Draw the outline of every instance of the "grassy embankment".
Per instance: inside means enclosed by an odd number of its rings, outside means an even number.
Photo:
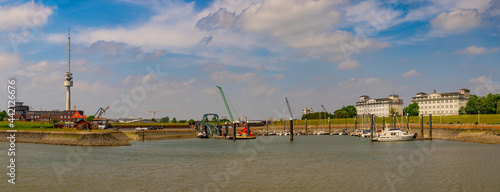
[[[155,123],[120,123],[110,122],[110,125],[114,126],[112,127],[129,126],[140,126],[145,127],[154,126],[156,127],[164,125],[165,126],[186,126],[189,124],[187,123],[163,123],[159,122]]]
[[[433,114],[432,119],[435,124],[473,124],[478,121],[478,115],[464,115],[442,116],[434,116]],[[500,124],[500,114],[484,114],[479,116],[479,120],[478,124]],[[333,125],[354,124],[354,118],[342,118],[336,119],[334,118],[329,121]],[[319,120],[321,119],[315,119],[313,120],[307,120],[307,125],[328,125],[328,119]],[[420,123],[420,116],[411,116],[409,119],[411,123]],[[295,125],[305,125],[305,120],[294,120]],[[393,117],[385,117],[385,124],[393,123]],[[273,126],[283,126],[283,121],[273,121]],[[376,117],[374,121],[378,124],[382,124],[382,117]],[[427,124],[429,121],[429,115],[424,116],[424,124]],[[363,121],[362,117],[357,119],[358,124],[361,124]],[[401,117],[397,117],[396,123],[401,123]],[[368,118],[364,118],[365,123],[369,122]],[[288,125],[289,120],[286,124]],[[406,119],[404,121],[406,124]]]
[[[53,128],[53,124],[49,122],[36,122],[18,121],[14,121],[15,128],[10,128],[10,122],[8,121],[0,121],[0,130],[18,130],[39,131],[63,131],[80,132],[84,131],[88,132],[89,130],[66,129],[57,128]],[[92,131],[102,132],[106,132],[109,130],[94,130]]]

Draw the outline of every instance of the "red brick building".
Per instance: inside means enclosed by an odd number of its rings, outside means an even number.
[[[78,113],[79,116],[83,116],[84,112],[81,110],[70,110],[58,111],[60,110],[44,111],[30,110],[29,106],[25,105],[24,106],[24,102],[16,102],[15,106],[10,108],[15,108],[15,114],[14,119],[17,121],[53,121],[51,120],[56,119],[60,122],[72,122],[72,116]]]

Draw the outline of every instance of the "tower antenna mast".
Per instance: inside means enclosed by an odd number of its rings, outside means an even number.
[[[66,110],[70,110],[71,108],[71,96],[70,87],[74,86],[73,85],[72,77],[72,73],[70,72],[71,54],[71,49],[70,34],[70,30],[68,27],[68,71],[64,74],[66,75],[65,79],[64,86],[67,87],[67,91],[66,106]]]

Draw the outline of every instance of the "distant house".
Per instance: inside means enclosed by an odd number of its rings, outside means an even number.
[[[76,122],[75,123],[75,127],[80,130],[82,130],[89,129],[90,127],[90,122],[89,122],[84,119],[80,119]]]

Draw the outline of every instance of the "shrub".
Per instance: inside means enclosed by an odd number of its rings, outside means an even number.
[[[473,124],[477,125],[478,123],[478,121],[477,121]]]
[[[449,122],[449,124],[454,124],[451,122]]]
[[[457,121],[457,124],[461,124],[461,122],[459,121]]]

